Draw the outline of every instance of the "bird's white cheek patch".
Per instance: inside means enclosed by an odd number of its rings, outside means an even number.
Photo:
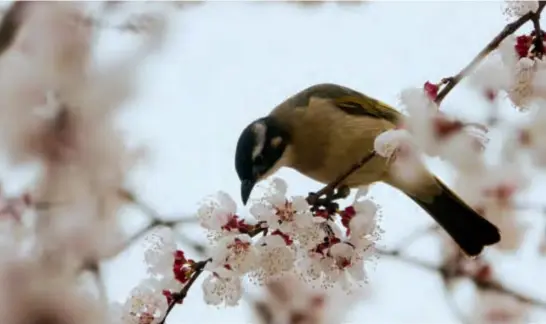
[[[252,159],[255,159],[262,151],[264,147],[265,143],[266,127],[263,123],[257,123],[253,125],[253,130],[256,136],[257,142],[253,149],[252,154]]]

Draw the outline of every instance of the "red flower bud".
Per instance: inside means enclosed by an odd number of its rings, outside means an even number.
[[[427,81],[424,85],[424,90],[427,95],[431,100],[435,100],[437,97],[439,89],[439,86],[435,84],[433,84]]]

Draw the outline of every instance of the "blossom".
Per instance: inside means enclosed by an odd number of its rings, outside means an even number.
[[[518,18],[530,12],[536,12],[539,7],[539,1],[517,0],[505,0],[504,5],[504,9],[503,11],[505,15],[511,18]]]
[[[292,322],[322,324],[342,323],[348,309],[360,298],[354,295],[350,297],[345,294],[340,294],[336,291],[330,291],[326,293],[310,285],[300,281],[297,276],[288,276],[281,280],[270,282],[265,287],[265,296],[253,302],[254,315],[258,318],[253,322],[266,323],[288,323]]]
[[[360,255],[356,248],[349,244],[340,242],[333,245],[329,250],[330,258],[327,264],[328,266],[326,274],[331,278],[335,280],[340,280],[340,281],[344,287],[349,287],[349,280],[360,281],[364,281],[366,277],[364,269],[364,258]]]
[[[311,227],[309,227],[304,230],[298,232],[292,236],[296,240],[299,247],[304,250],[309,250],[315,247],[324,241],[327,235],[324,229],[323,223],[319,222],[315,222]]]
[[[347,230],[346,232],[354,246],[359,246],[362,239],[375,237],[378,233],[377,220],[378,208],[377,204],[370,199],[367,198],[364,192],[360,192],[355,195],[355,198],[351,206],[346,207],[340,214],[342,223]],[[366,241],[367,246],[368,241]]]
[[[171,272],[173,264],[175,260],[174,256],[177,246],[172,229],[165,227],[159,227],[146,237],[146,240],[149,245],[144,253],[144,259],[148,268],[148,273],[155,275],[167,275]]]
[[[227,306],[237,306],[239,301],[242,297],[243,292],[241,282],[241,278],[236,276],[228,277],[221,277],[214,273],[204,279],[202,286],[205,304],[214,305],[219,305],[223,303]]]
[[[469,127],[463,132],[458,132],[445,141],[438,151],[440,157],[449,163],[458,170],[463,172],[467,170],[477,170],[484,167],[484,157],[482,153],[487,139],[484,135],[483,130],[479,130],[474,127]]]
[[[201,225],[203,227],[211,232],[209,238],[215,240],[219,239],[223,236],[240,233],[248,233],[251,227],[245,220],[240,218],[237,214],[237,205],[230,195],[222,191],[220,191],[209,197],[203,202],[198,210],[197,215]]]
[[[25,3],[12,40],[0,58],[0,138],[9,163],[18,165],[30,162],[37,163],[40,168],[34,187],[33,198],[37,201],[63,206],[60,208],[40,208],[35,224],[42,249],[63,254],[65,263],[78,266],[83,263],[114,255],[119,249],[120,229],[115,217],[123,201],[117,192],[127,180],[128,171],[141,155],[142,151],[128,149],[114,115],[133,92],[136,68],[143,58],[142,54],[127,57],[106,69],[91,60],[94,41],[94,27],[86,23],[85,4],[71,2],[41,3]]]
[[[32,212],[32,201],[29,194],[25,194],[13,197],[7,197],[0,185],[0,245],[4,244],[9,245],[12,250],[16,249],[16,245],[22,242],[26,238],[30,238],[32,227],[28,223],[24,217]]]
[[[478,168],[472,172],[470,170],[463,173],[459,173],[456,184],[457,192],[466,203],[498,227],[502,234],[500,242],[494,247],[504,250],[513,250],[518,247],[522,243],[524,227],[518,218],[515,208],[515,200],[518,194],[524,190],[530,185],[529,180],[525,174],[513,163],[506,163],[502,165],[488,165],[487,168]]]
[[[508,91],[508,96],[515,106],[521,109],[525,109],[528,105],[534,94],[534,89],[533,84],[537,65],[535,65],[536,61],[535,59],[524,57],[517,62],[513,72],[512,83]]]
[[[162,320],[166,313],[167,307],[167,300],[164,298],[158,285],[158,281],[150,279],[145,279],[136,287],[131,290],[130,295],[123,306],[122,318],[125,324],[139,324],[143,323],[150,324],[157,324]]]
[[[289,200],[286,197],[286,183],[281,179],[273,179],[273,184],[269,194],[264,197],[263,201],[253,205],[250,210],[252,214],[257,220],[266,222],[269,228],[273,229],[278,229],[284,233],[289,234],[293,234],[303,229],[313,226],[313,215],[310,211],[310,206],[304,197],[300,196],[296,196]]]
[[[386,158],[390,158],[395,156],[401,150],[407,149],[411,144],[412,138],[410,134],[407,130],[403,129],[396,129],[383,132],[377,136],[374,142],[374,148],[375,152],[382,156]]]
[[[244,275],[255,268],[258,262],[258,254],[252,242],[251,237],[245,234],[240,234],[240,235],[224,237],[219,241],[212,254],[212,261],[208,263],[206,267],[208,270],[220,273],[223,277],[230,276]]]
[[[414,144],[412,136],[405,130],[389,130],[377,136],[374,143],[374,147],[378,154],[389,159],[390,165],[390,175],[395,179],[406,185],[418,185],[423,178],[423,174],[427,172],[418,153],[417,145]],[[426,140],[431,141],[432,137]]]
[[[0,294],[0,313],[4,322],[13,324],[44,323],[69,324],[73,323],[90,324],[99,324],[108,323],[108,315],[104,310],[104,304],[99,301],[88,291],[80,289],[71,277],[66,277],[64,273],[54,270],[42,262],[28,258],[15,257],[7,259],[4,254],[4,259],[0,267],[0,279],[3,288]]]
[[[331,288],[339,283],[344,290],[352,290],[355,284],[360,284],[366,280],[366,276],[364,270],[364,264],[373,254],[373,241],[364,239],[358,240],[359,244],[355,246],[350,241],[344,242],[335,237],[327,239],[313,250],[306,252],[297,263],[299,274],[304,281],[313,282],[319,282],[323,288]]]
[[[512,142],[507,144],[511,144],[512,145],[508,148],[512,150],[513,155],[520,152],[528,155],[535,166],[542,167],[546,166],[546,110],[544,110],[544,102],[542,102],[538,109],[534,110],[527,120],[523,123],[511,138]]]
[[[255,278],[260,282],[276,279],[285,275],[286,273],[294,268],[295,259],[296,255],[294,251],[288,247],[287,243],[281,235],[267,235],[256,243],[259,259],[258,269],[254,275]]]
[[[375,148],[385,153],[379,155],[390,156],[393,151],[392,149],[384,150],[390,146],[396,147],[401,147],[402,153],[406,160],[413,161],[414,167],[419,164],[416,160],[417,152],[416,148],[432,156],[438,156],[443,145],[455,135],[462,131],[465,125],[460,121],[445,114],[439,112],[437,104],[433,102],[423,90],[418,88],[410,88],[402,91],[400,97],[401,102],[408,111],[410,115],[406,118],[404,126],[408,131],[398,130],[391,130],[384,134],[379,135],[376,139]],[[397,156],[400,156],[400,152],[397,152]],[[410,164],[405,160],[404,164]]]
[[[482,291],[478,293],[478,299],[474,310],[472,313],[474,314],[472,323],[495,324],[524,323],[528,322],[528,307],[511,296],[488,291]]]
[[[349,224],[349,228],[351,237],[360,237],[368,235],[372,235],[376,229],[376,214],[378,210],[377,205],[373,202],[369,200],[364,201],[355,203],[353,207],[355,211],[355,215],[350,219]]]
[[[537,98],[546,99],[546,62],[538,56],[537,56],[533,45],[535,36],[534,32],[529,35],[511,36],[507,37],[499,46],[498,50],[481,65],[470,77],[471,82],[481,93],[486,94],[490,92],[496,93],[501,90],[505,92],[512,103],[519,110],[527,110],[532,106]]]

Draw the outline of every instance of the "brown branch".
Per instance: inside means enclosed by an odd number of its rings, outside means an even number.
[[[355,164],[348,170],[337,178],[332,182],[328,184],[316,193],[310,193],[307,198],[308,204],[315,206],[318,204],[322,204],[330,202],[334,199],[341,198],[347,192],[343,192],[339,197],[334,197],[334,192],[336,188],[340,186],[342,182],[372,159],[376,155],[376,151],[372,151],[363,158],[357,163]],[[326,200],[321,202],[320,197],[326,194]]]
[[[194,266],[194,272],[192,276],[186,284],[180,291],[177,295],[169,304],[165,314],[163,318],[159,324],[164,324],[168,316],[173,309],[176,304],[184,299],[187,295],[190,289],[193,285],[197,279],[203,272],[206,265],[212,259],[208,259],[203,261],[197,262]]]
[[[425,227],[413,232],[398,242],[398,248],[394,249],[393,251],[400,253],[400,251],[404,248],[408,247],[424,235],[428,234],[429,233],[437,231],[441,228],[440,225],[439,225],[435,223],[429,226]]]
[[[503,40],[516,31],[527,22],[535,17],[539,17],[546,4],[545,0],[539,2],[539,7],[536,13],[530,12],[513,22],[506,25],[501,32],[490,41],[477,55],[474,59],[457,74],[455,76],[445,79],[446,83],[436,97],[435,101],[439,106],[443,100],[457,84],[475,68],[484,58],[498,47]]]
[[[434,272],[438,272],[446,281],[458,278],[467,278],[472,280],[476,285],[478,287],[484,290],[491,290],[500,293],[509,295],[521,302],[544,308],[546,308],[546,300],[542,300],[527,296],[515,290],[508,288],[496,281],[483,281],[468,275],[461,275],[460,273],[454,272],[449,269],[451,267],[441,266],[437,266],[413,257],[407,256],[395,250],[384,250],[378,249],[377,252],[381,255],[395,258],[403,262]]]
[[[211,261],[211,258],[198,262],[194,264],[194,271],[191,278],[189,280],[180,291],[180,292],[175,295],[173,299],[169,304],[165,314],[162,320],[159,324],[164,324],[168,316],[176,304],[181,303],[187,295],[189,290],[193,285],[199,276],[202,274],[207,263]],[[247,234],[251,237],[253,237],[265,231],[265,228],[262,228],[261,223],[255,224],[255,228]]]
[[[541,58],[543,58],[542,57],[544,53],[544,46],[543,41],[544,35],[542,32],[540,24],[540,14],[535,14],[536,15],[533,15],[531,21],[532,19],[534,30],[534,44],[533,53],[534,53],[536,57]]]

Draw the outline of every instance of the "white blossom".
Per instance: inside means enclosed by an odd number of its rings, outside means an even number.
[[[482,324],[517,324],[530,323],[528,316],[529,309],[527,305],[518,301],[514,297],[489,291],[479,291],[477,298],[477,302],[472,313],[471,323]]]
[[[144,258],[147,266],[147,270],[149,274],[167,276],[172,275],[172,268],[174,261],[174,254],[177,249],[176,240],[175,242],[174,234],[170,228],[166,227],[161,227],[156,229],[145,238],[148,246],[144,254]]]
[[[220,273],[224,277],[229,275],[238,276],[243,275],[252,270],[257,266],[259,259],[258,253],[255,246],[252,243],[252,238],[244,233],[243,235],[230,236],[222,238],[214,249],[211,257],[212,261],[208,263],[206,267],[208,270]]]
[[[401,129],[392,130],[386,131],[377,136],[374,142],[374,149],[379,155],[387,158],[391,158],[402,146],[411,145],[412,141],[411,136],[407,130]]]
[[[298,245],[301,249],[308,250],[314,247],[323,242],[326,236],[326,232],[324,230],[323,226],[320,222],[315,222],[312,226],[298,232],[293,235],[294,240],[297,240]]]
[[[530,12],[536,12],[539,7],[539,1],[527,0],[505,0],[504,5],[504,11],[503,9],[505,15],[511,18],[518,18]]]
[[[124,304],[122,318],[125,324],[138,324],[143,322],[153,324],[159,323],[165,315],[168,306],[166,298],[162,294],[157,281],[151,279],[147,279],[142,281],[139,285],[132,290],[129,297]]]
[[[203,282],[202,287],[205,303],[211,305],[219,305],[223,303],[227,306],[237,306],[242,296],[243,292],[240,277],[230,277],[224,278],[214,274],[210,274]]]
[[[197,213],[197,217],[199,218],[201,226],[207,229],[217,231],[221,231],[223,226],[225,226],[235,215],[237,211],[237,205],[230,195],[222,191],[220,191],[203,202]]]
[[[546,166],[546,110],[543,102],[542,105],[532,113],[522,126],[518,133],[512,135],[515,142],[512,148],[514,150],[523,149],[523,152],[529,154],[534,164],[540,167]]]
[[[279,235],[268,235],[259,240],[256,244],[259,255],[259,268],[256,274],[256,278],[261,282],[267,280],[273,280],[283,276],[289,271],[293,269],[296,255],[294,251],[288,247],[284,239]]]
[[[512,83],[508,91],[508,96],[515,106],[520,109],[526,109],[534,94],[533,84],[536,70],[535,64],[535,60],[530,58],[524,57],[519,60],[514,68]]]
[[[265,196],[262,202],[258,202],[251,207],[250,212],[257,220],[267,222],[268,227],[273,230],[278,229],[284,233],[289,234],[296,233],[303,229],[311,227],[314,221],[312,213],[310,211],[310,207],[305,198],[301,196],[294,196],[290,201],[285,197],[286,193],[286,183],[281,179],[273,179],[273,185],[270,193]]]
[[[271,282],[266,285],[266,295],[254,304],[259,307],[255,307],[257,318],[256,323],[291,323],[296,319],[300,323],[326,324],[343,323],[349,309],[353,306],[355,302],[362,300],[361,296],[353,295],[348,295],[341,291],[335,291],[331,290],[326,293],[322,290],[312,286],[303,282],[296,276],[288,276],[280,280]]]
[[[329,267],[326,269],[328,277],[339,280],[343,287],[350,288],[351,281],[355,281],[359,282],[366,280],[366,276],[364,268],[364,260],[362,257],[354,247],[345,243],[336,243],[330,248],[329,252],[331,256]]]

